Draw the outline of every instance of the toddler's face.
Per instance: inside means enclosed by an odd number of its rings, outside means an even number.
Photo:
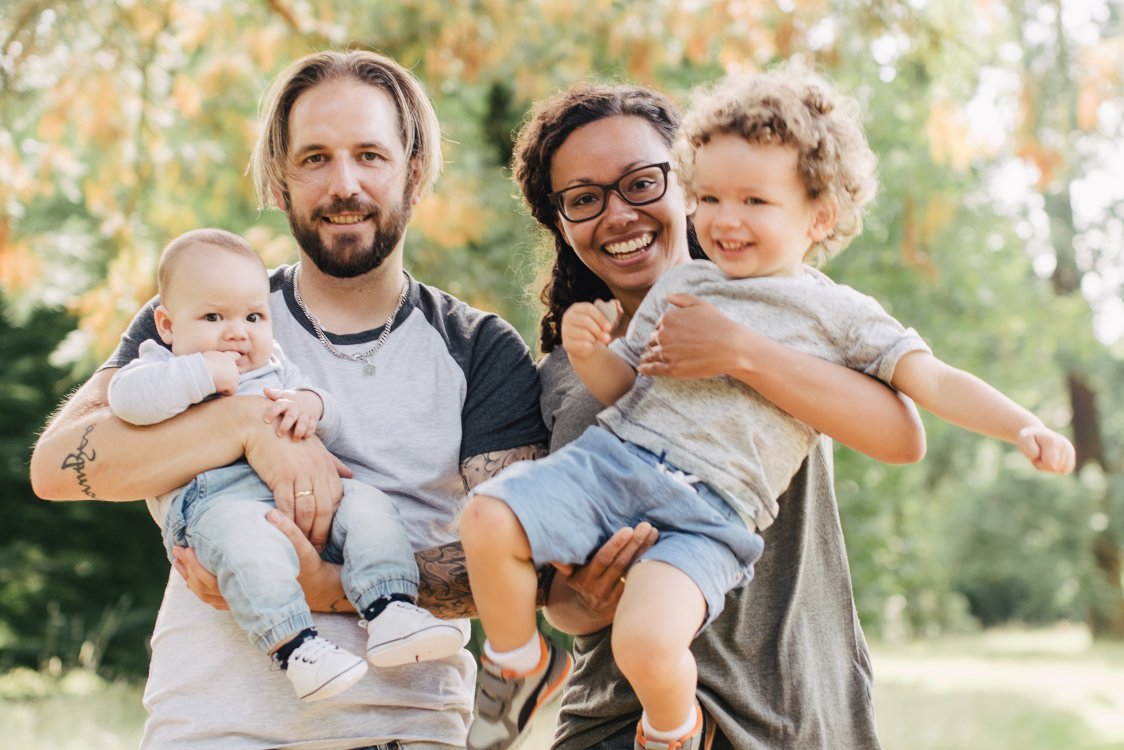
[[[159,330],[162,338],[171,345],[174,354],[179,355],[210,351],[237,351],[240,355],[236,365],[241,373],[266,365],[272,353],[273,338],[269,304],[269,284],[267,275],[258,261],[223,249],[215,249],[209,252],[194,253],[182,261],[176,269],[175,277],[161,302],[169,315]]]
[[[809,200],[798,172],[798,153],[794,146],[752,143],[735,134],[719,134],[697,149],[695,156],[695,193],[698,200],[694,220],[699,239],[707,255],[728,277],[741,278],[798,274],[813,243],[823,238],[835,216]]]

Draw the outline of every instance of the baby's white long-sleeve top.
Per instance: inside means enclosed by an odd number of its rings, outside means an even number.
[[[195,404],[216,396],[216,388],[201,353],[178,356],[153,339],[141,343],[138,357],[113,375],[108,390],[109,405],[114,414],[126,422],[137,425],[150,425],[169,419]],[[327,447],[338,436],[341,426],[340,412],[327,392],[311,386],[304,378],[295,364],[286,358],[276,341],[270,361],[266,365],[241,374],[235,395],[262,395],[265,388],[309,390],[317,394],[323,403],[323,413],[317,427],[317,435]]]

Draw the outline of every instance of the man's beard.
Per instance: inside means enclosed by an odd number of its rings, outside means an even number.
[[[373,203],[354,197],[344,200],[335,199],[329,206],[314,210],[307,221],[297,217],[291,209],[288,214],[291,231],[298,244],[318,270],[327,275],[339,278],[353,278],[378,268],[401,241],[412,214],[412,204],[405,195],[400,202],[385,212]],[[324,216],[345,213],[368,215],[376,227],[369,246],[362,247],[359,232],[336,235],[331,248],[326,245],[318,230]]]

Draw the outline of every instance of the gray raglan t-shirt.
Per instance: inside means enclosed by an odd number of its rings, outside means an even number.
[[[743,518],[758,529],[765,529],[777,518],[777,499],[820,436],[813,428],[785,413],[745,384],[726,376],[685,381],[670,378],[638,376],[632,389],[598,416],[599,422],[623,439],[665,456],[672,465],[697,476],[720,493]],[[890,382],[897,363],[907,353],[930,350],[913,329],[906,329],[886,312],[877,301],[806,266],[801,275],[735,279],[727,277],[713,262],[698,260],[676,266],[663,274],[642,302],[624,337],[611,343],[611,349],[635,368],[668,305],[666,297],[672,293],[689,293],[716,306],[731,319],[792,348]]]
[[[751,583],[728,594],[725,610],[691,645],[699,670],[699,699],[720,729],[715,750],[875,750],[879,749],[872,700],[872,671],[867,645],[855,610],[847,558],[833,486],[831,441],[821,438],[779,499],[782,511],[774,524],[762,533],[766,543]],[[563,697],[553,750],[586,750],[617,732],[633,732],[642,707],[612,659],[609,628],[575,640],[576,668]],[[540,362],[543,415],[551,431],[551,451],[573,440],[593,423],[602,406],[583,386],[560,347]]]
[[[466,499],[458,466],[468,457],[547,441],[539,410],[537,375],[524,342],[500,317],[476,310],[441,291],[409,279],[409,291],[386,342],[375,357],[376,375],[364,378],[361,364],[335,358],[320,342],[293,297],[293,267],[282,267],[272,273],[270,303],[276,339],[309,380],[333,394],[341,408],[342,434],[332,448],[357,477],[395,498],[416,551],[457,540],[457,515]],[[463,745],[470,717],[476,666],[468,652],[437,662],[370,671],[358,684],[333,700],[308,704],[297,701],[286,678],[254,647],[230,617],[200,602],[173,570],[154,629],[150,670],[143,701],[150,714],[142,747],[229,750],[272,748],[342,750],[393,740]],[[366,635],[353,615],[316,614],[319,633],[356,654],[365,651]],[[136,318],[105,367],[121,367],[135,357],[140,341],[155,337],[151,302]],[[329,338],[337,349],[359,353],[371,349],[382,330]]]

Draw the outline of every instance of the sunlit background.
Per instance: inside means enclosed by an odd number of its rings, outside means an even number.
[[[862,236],[825,271],[881,300],[896,317],[919,330],[943,359],[983,376],[1075,440],[1080,468],[1075,477],[1038,476],[1013,448],[926,419],[930,454],[916,467],[885,466],[840,447],[836,452],[837,484],[861,621],[874,641],[880,719],[887,748],[1124,748],[1124,409],[1124,36],[1122,0],[913,0],[904,2],[712,0],[473,0],[130,0],[0,0],[0,458],[4,516],[0,544],[0,727],[20,727],[19,747],[67,747],[52,731],[83,722],[82,747],[131,747],[143,717],[135,690],[147,662],[146,642],[167,570],[157,532],[139,504],[47,504],[34,499],[26,478],[30,446],[52,407],[106,356],[135,310],[154,292],[154,261],[168,238],[205,224],[243,233],[272,265],[294,259],[295,250],[282,215],[258,210],[245,168],[256,131],[256,101],[270,78],[287,62],[314,49],[355,45],[389,53],[424,80],[443,122],[447,165],[436,192],[419,206],[407,240],[406,265],[419,278],[510,319],[535,349],[540,238],[516,198],[508,167],[513,135],[533,100],[584,78],[650,83],[687,104],[692,85],[796,55],[816,64],[862,103],[871,143],[880,157],[881,192]],[[993,680],[945,680],[957,658]],[[1015,687],[1046,682],[1078,700],[1056,700]],[[94,709],[76,716],[74,693]]]

